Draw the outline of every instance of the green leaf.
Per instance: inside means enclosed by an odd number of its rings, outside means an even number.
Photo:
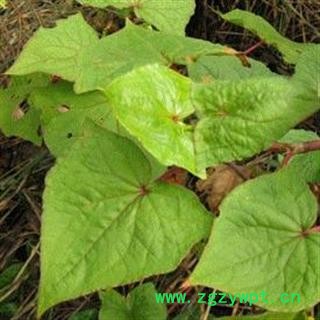
[[[111,111],[106,104],[105,97],[98,92],[94,92],[83,94],[78,94],[74,93],[71,83],[60,80],[58,83],[38,90],[31,95],[30,99],[31,103],[41,111],[41,122],[45,125],[49,124],[52,119],[58,117],[62,116],[70,112],[74,112],[82,110],[89,112],[92,107],[101,106],[108,111]]]
[[[303,108],[312,110],[315,112],[320,109],[320,80],[319,76],[320,72],[320,65],[318,62],[320,54],[320,44],[305,51],[300,57],[296,66],[295,73],[291,80],[295,92],[294,99],[294,108],[302,110]],[[320,154],[318,150],[307,154],[296,155],[289,163],[289,167],[303,178],[310,182],[315,182],[320,181]],[[282,142],[295,143],[319,139],[318,135],[314,133],[301,130],[295,130],[290,132],[281,140]]]
[[[23,265],[23,263],[14,263],[9,266],[1,273],[0,274],[0,296],[1,296],[7,292],[8,288],[12,283],[18,274],[21,269]],[[18,305],[10,301],[14,299],[11,297],[7,297],[4,301],[0,302],[0,318],[3,319],[11,319],[17,310],[18,309]],[[9,301],[7,300],[10,299]]]
[[[184,168],[198,176],[204,176],[204,169],[209,166],[235,160],[240,160],[253,155],[267,148],[276,140],[281,138],[293,127],[317,109],[311,104],[300,105],[301,101],[296,99],[295,92],[295,86],[289,81],[280,77],[271,77],[238,81],[216,81],[208,85],[200,84],[191,85],[190,80],[164,67],[157,65],[150,65],[135,70],[115,80],[106,90],[107,100],[122,125],[157,159],[165,165],[176,165]],[[185,123],[186,119],[194,113],[194,106],[200,120],[195,127]],[[193,96],[191,100],[191,90]]]
[[[75,91],[79,93],[99,89],[104,89],[109,82],[117,77],[126,73],[137,67],[153,63],[160,63],[166,65],[170,65],[174,63],[183,64],[192,63],[199,55],[208,54],[225,54],[224,47],[200,40],[171,35],[144,29],[130,23],[123,29],[111,35],[99,40],[91,27],[85,21],[80,14],[59,22],[57,27],[52,29],[40,29],[28,43],[20,56],[7,73],[21,75],[36,72],[42,72],[57,75],[66,80],[75,81]]]
[[[130,71],[135,68],[146,64],[159,62],[164,64],[168,63],[155,46],[149,43],[148,35],[153,34],[153,31],[148,31],[129,23],[125,28],[113,34],[102,39],[95,45],[90,46],[86,51],[83,60],[88,62],[84,68],[83,78],[78,78],[75,87],[76,92],[82,92],[97,89],[101,89],[109,83],[113,79]]]
[[[319,61],[320,53],[320,45],[315,45],[317,46],[312,47],[305,51],[300,57],[298,61],[296,66],[295,73],[291,80],[295,88],[297,99],[301,105],[306,105],[306,104],[311,106],[320,107],[320,65]]]
[[[112,106],[117,117],[123,126],[134,136],[140,141],[142,145],[162,163],[169,166],[170,165],[176,164],[198,175],[203,175],[205,172],[198,172],[196,167],[193,142],[192,137],[192,128],[183,122],[184,119],[191,115],[194,111],[190,98],[191,84],[190,80],[164,67],[157,65],[150,65],[133,71],[126,75],[115,80],[106,90],[107,101]]]
[[[250,12],[238,9],[235,9],[225,14],[221,14],[222,18],[232,23],[247,29],[256,35],[268,44],[275,46],[283,55],[285,60],[289,63],[295,64],[298,59],[300,54],[306,49],[314,45],[311,44],[305,44],[292,41],[283,36],[272,27],[265,19]]]
[[[16,263],[12,264],[8,267],[1,273],[0,274],[0,290],[7,286],[13,282],[16,276],[20,270],[22,266],[22,263]]]
[[[218,318],[220,320],[307,320],[307,318],[306,314],[302,312],[300,313],[280,313],[268,312],[263,314],[254,316],[234,316]]]
[[[89,309],[87,310],[86,310],[78,312],[70,317],[69,320],[94,320],[98,319],[98,311],[95,309]]]
[[[185,28],[190,18],[193,14],[195,8],[195,4],[194,0],[168,0],[164,2],[157,0],[81,0],[77,0],[82,4],[94,6],[102,8],[109,6],[113,6],[120,9],[127,8],[132,8],[137,16],[143,19],[150,24],[155,26],[159,30],[163,31],[167,33],[183,35],[185,34]]]
[[[84,123],[87,118],[91,119],[96,123],[110,130],[118,133],[117,122],[113,116],[111,108],[106,104],[106,100],[104,95],[98,91],[78,95],[74,93],[70,83],[60,81],[59,83],[36,91],[30,99],[33,105],[37,107],[41,113],[41,120],[44,139],[52,154],[56,156],[61,156],[68,152],[75,141],[84,137]]]
[[[6,8],[7,5],[6,0],[0,0],[0,8]]]
[[[46,181],[46,188],[44,196],[44,215],[43,219],[40,294],[38,308],[39,315],[57,303],[83,295],[99,289],[113,287],[133,282],[154,274],[164,273],[173,270],[194,244],[207,236],[213,220],[194,194],[181,187],[167,184],[154,180],[150,163],[141,151],[129,140],[114,134],[90,123],[85,134],[86,139],[79,139],[65,157],[58,159],[57,164],[50,173]]]
[[[227,48],[218,44],[213,44],[210,42],[192,38],[171,35],[153,31],[148,31],[141,28],[144,32],[143,34],[141,31],[141,37],[145,37],[145,39],[149,39],[149,43],[151,43],[165,59],[168,65],[174,64],[187,65],[191,64],[197,61],[201,56],[208,55],[216,55],[220,56],[229,54]]]
[[[193,14],[195,9],[195,0],[171,0],[164,2],[157,0],[141,0],[135,10],[136,14],[143,19],[149,23],[153,25],[159,30],[165,32],[174,34],[185,35],[185,28],[190,18]]]
[[[302,179],[304,179],[309,182],[320,182],[320,151],[315,151],[304,154],[299,154],[294,156],[290,161],[288,165],[290,169],[296,174],[300,175]],[[291,130],[281,139],[278,141],[285,143],[296,143],[310,141],[319,139],[319,136],[315,133],[310,131],[300,130]]]
[[[88,118],[98,125],[113,132],[131,139],[137,144],[139,144],[118,122],[113,114],[112,109],[107,105],[105,95],[97,91],[78,95],[74,93],[70,83],[60,81],[59,83],[36,91],[30,98],[32,104],[41,111],[41,118],[42,130],[45,142],[53,155],[57,157],[63,156],[70,151],[71,146],[79,139],[85,138],[85,123]],[[144,151],[146,156],[151,164],[154,176],[157,177],[162,174],[165,168],[156,161],[151,155]]]
[[[177,315],[174,319],[175,320],[198,320],[202,318],[201,315],[202,314],[201,310],[199,306],[201,306],[198,304],[196,305],[192,305],[190,306],[185,310],[181,313]],[[209,314],[207,318],[207,320],[212,320],[217,319],[219,318],[215,318],[213,315]]]
[[[272,73],[264,64],[258,61],[252,60],[254,59],[249,59],[250,67],[246,67],[242,65],[241,61],[236,57],[224,56],[204,56],[199,58],[196,62],[188,66],[188,73],[191,79],[195,81],[202,82],[206,83],[213,80],[239,80],[254,77],[261,77],[276,76],[276,74]]]
[[[58,21],[56,28],[40,28],[26,45],[15,63],[7,72],[9,74],[22,75],[36,72],[40,72],[57,75],[66,80],[75,81],[83,75],[83,54],[87,48],[93,46],[98,40],[96,32],[86,23],[81,14],[71,16],[67,19]]]
[[[147,283],[140,286],[131,291],[127,297],[125,298],[115,291],[107,291],[100,294],[102,302],[102,306],[100,311],[99,320],[129,320],[133,319],[154,320],[167,320],[166,308],[164,304],[160,304],[156,302],[155,297],[156,291],[154,287],[151,283]]]
[[[249,157],[267,148],[276,140],[281,138],[288,131],[302,120],[311,115],[317,108],[312,105],[301,105],[296,99],[294,88],[288,80],[276,77],[257,79],[248,79],[240,81],[216,81],[207,85],[203,84],[195,84],[193,88],[193,101],[200,120],[196,128],[194,140],[196,147],[197,164],[199,168]]]
[[[12,302],[7,302],[9,303],[0,303],[0,316],[4,318],[2,319],[12,319],[18,309],[18,305],[17,304]]]
[[[39,136],[38,131],[40,124],[40,115],[37,109],[34,108],[30,105],[28,100],[32,92],[43,86],[47,85],[49,80],[48,77],[41,75],[33,75],[26,77],[13,77],[8,88],[4,89],[0,87],[0,128],[6,136],[18,136],[37,144],[41,144],[42,138]]]
[[[305,182],[299,176],[294,174],[289,170],[283,170],[273,174],[263,176],[245,183],[231,192],[221,205],[221,213],[214,226],[209,242],[199,263],[191,277],[191,284],[196,285],[204,285],[228,292],[234,295],[256,293],[260,296],[254,303],[271,311],[296,312],[313,306],[320,298],[320,271],[318,263],[320,258],[320,233],[312,229],[316,221],[318,208],[316,199]],[[296,301],[286,304],[279,299],[283,293],[300,295],[300,302]],[[265,300],[259,295],[263,291],[267,294]]]

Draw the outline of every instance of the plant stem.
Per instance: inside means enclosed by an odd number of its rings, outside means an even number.
[[[260,41],[254,45],[246,50],[247,51],[242,52],[243,55],[248,56],[250,54],[259,47],[264,44],[264,41]]]
[[[320,150],[320,139],[316,140],[299,143],[293,144],[284,143],[280,143],[278,142],[274,143],[270,149],[270,151],[280,153],[285,153],[285,157],[283,161],[283,165],[286,165],[294,155],[299,154]]]
[[[320,232],[320,225],[314,227],[309,231],[314,232]]]

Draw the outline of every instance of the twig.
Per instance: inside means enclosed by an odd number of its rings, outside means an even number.
[[[264,41],[260,41],[258,42],[254,45],[249,48],[243,52],[240,53],[244,55],[247,56],[257,49],[259,47],[263,45],[264,43]]]
[[[309,230],[309,234],[310,233],[320,232],[320,225],[316,225],[318,226],[315,226]]]
[[[294,144],[284,143],[280,143],[278,142],[274,143],[270,149],[273,152],[281,153],[285,153],[285,157],[283,161],[283,165],[287,165],[292,157],[295,155],[305,153],[311,152],[315,151],[320,150],[320,139],[316,140],[299,143]]]
[[[207,320],[209,316],[211,308],[211,306],[209,303],[208,305],[203,316],[202,316],[201,320]],[[216,292],[216,289],[215,289],[211,292],[214,293]]]

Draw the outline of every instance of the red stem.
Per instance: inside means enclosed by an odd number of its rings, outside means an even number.
[[[264,44],[264,41],[261,41],[257,43],[256,44],[249,48],[241,54],[245,54],[243,55],[247,56],[257,49],[259,47]]]
[[[310,228],[310,232],[320,232],[320,225],[319,225],[317,226],[316,226],[311,229]]]
[[[282,165],[287,165],[292,157],[297,154],[299,154],[311,152],[320,150],[320,139],[316,140],[310,141],[295,144],[281,143],[278,142],[274,143],[270,149],[270,151],[275,152],[282,153],[286,154]]]

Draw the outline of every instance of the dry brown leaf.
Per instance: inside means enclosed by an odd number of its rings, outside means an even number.
[[[218,209],[220,204],[227,194],[228,194],[237,186],[242,183],[246,180],[250,178],[250,171],[247,167],[232,165],[234,166],[225,165],[221,165],[216,167],[209,170],[207,179],[198,181],[196,186],[198,191],[206,196],[208,205],[211,211],[216,212]]]
[[[175,166],[174,166],[170,168],[161,176],[160,180],[168,183],[175,184],[184,185],[186,184],[187,176],[188,174],[186,170]]]

